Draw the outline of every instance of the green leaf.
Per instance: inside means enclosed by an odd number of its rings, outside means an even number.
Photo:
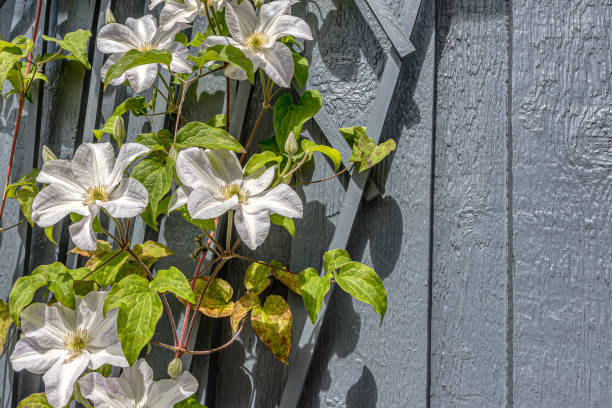
[[[340,130],[344,137],[348,140],[352,139],[353,142],[352,147],[353,148],[351,157],[349,159],[350,162],[360,163],[359,172],[362,172],[372,167],[381,161],[394,150],[396,149],[396,144],[394,140],[390,139],[382,143],[377,146],[372,138],[371,138],[365,133],[365,129],[361,127],[355,127],[348,130],[345,128]]]
[[[335,278],[340,287],[357,299],[368,304],[372,305],[375,312],[381,316],[381,325],[386,313],[387,307],[387,294],[383,283],[373,269],[365,265],[358,262],[350,262],[343,265],[337,273],[335,273]]]
[[[245,167],[244,174],[247,175],[254,173],[257,170],[269,163],[275,162],[278,164],[280,164],[284,158],[271,151],[265,151],[261,153],[253,154],[247,163]]]
[[[171,269],[158,271],[154,279],[150,284],[150,289],[161,293],[170,292],[181,298],[186,300],[194,305],[196,301],[194,293],[189,283],[183,273],[178,269],[174,267],[169,268]]]
[[[98,216],[96,216],[93,221],[92,224],[92,229],[97,233],[102,233],[102,227]],[[73,223],[76,223],[80,221],[83,217],[82,215],[75,213],[70,213],[70,218]]]
[[[16,183],[12,184],[7,187],[7,198],[15,198],[18,188],[24,186],[36,186],[36,179],[39,173],[39,169],[33,169],[33,170],[19,179]]]
[[[45,235],[50,242],[56,245],[58,245],[57,244],[53,236],[54,230],[62,224],[59,223],[48,227],[47,227],[44,229]]]
[[[113,309],[118,307],[122,304],[129,303],[129,298],[145,292],[149,292],[149,282],[147,279],[137,275],[129,275],[123,279],[111,288],[105,300],[105,303],[103,309],[104,314]]]
[[[323,99],[319,91],[309,90],[302,95],[296,106],[293,102],[291,95],[287,93],[278,98],[274,106],[274,126],[277,145],[280,151],[284,151],[285,142],[289,133],[293,131],[296,137],[299,137],[304,123],[315,115],[322,108]]]
[[[208,231],[213,231],[216,229],[215,220],[213,219],[202,220],[198,219],[193,219],[190,215],[186,206],[186,205],[172,211],[179,211],[185,220],[190,223],[200,228],[205,229]]]
[[[53,408],[49,403],[46,397],[45,393],[35,393],[37,394],[32,394],[20,401],[16,408]]]
[[[62,274],[69,270],[60,262],[54,262],[56,263],[45,265],[41,265],[37,267],[32,271],[31,275],[41,276],[48,282],[56,278],[61,274]]]
[[[0,41],[0,91],[1,91],[5,80],[6,80],[11,70],[15,65],[20,58],[24,57],[27,53],[20,47],[14,44],[3,41]]]
[[[32,214],[32,207],[34,200],[36,196],[40,191],[38,187],[26,185],[19,188],[16,194],[16,198],[20,204],[21,211],[30,224],[33,225],[31,218]]]
[[[217,114],[207,121],[206,124],[208,125],[216,128],[225,129],[225,114]]]
[[[9,307],[7,303],[0,299],[0,354],[3,353],[7,338],[6,338],[10,327],[13,322],[9,313]]]
[[[274,136],[267,139],[261,140],[263,141],[258,142],[258,144],[260,148],[263,152],[272,152],[276,154],[276,155],[280,155],[284,150],[280,150],[277,144],[276,138]]]
[[[106,133],[113,136],[115,120],[117,116],[121,116],[130,110],[134,115],[139,116],[147,112],[147,105],[144,97],[135,97],[133,98],[129,98],[116,107],[112,115],[106,121],[103,129],[94,129],[93,132],[97,140],[100,141],[103,134]]]
[[[254,74],[253,65],[250,59],[247,58],[242,51],[235,47],[230,45],[215,45],[200,52],[197,57],[190,55],[188,58],[196,64],[201,69],[207,62],[216,61],[226,62],[246,72],[247,77],[251,83],[254,83]]]
[[[293,51],[292,50],[292,55],[294,63],[294,77],[300,88],[304,89],[309,75],[309,64],[307,59],[301,55]]]
[[[91,36],[91,31],[79,29],[77,31],[68,33],[65,35],[63,40],[58,40],[52,37],[42,36],[45,40],[55,42],[64,50],[70,53],[72,55],[65,56],[65,58],[78,61],[84,65],[87,69],[91,68],[86,51],[88,41]]]
[[[255,306],[252,311],[251,318],[251,323],[254,331],[271,352],[283,363],[288,364],[288,360],[290,352],[292,340],[291,338],[292,316],[289,306],[282,297],[275,295],[271,295],[266,300],[263,306]]]
[[[179,130],[177,134],[177,141],[176,145],[181,148],[198,147],[209,149],[221,149],[230,150],[240,154],[243,150],[243,146],[239,142],[223,129],[216,128],[200,122],[191,122]]]
[[[132,170],[131,176],[142,183],[148,192],[149,203],[152,213],[156,213],[159,203],[162,199],[171,189],[173,180],[173,160],[168,157],[165,162],[153,157],[149,157],[140,161]]]
[[[166,50],[158,50],[154,49],[149,51],[143,52],[137,49],[133,49],[126,52],[119,61],[110,67],[107,72],[104,82],[104,90],[111,81],[120,77],[123,73],[132,68],[143,65],[152,64],[162,64],[169,67],[173,56]]]
[[[231,300],[233,294],[233,290],[230,284],[224,280],[219,278],[215,278],[208,287],[199,310],[204,314],[210,317],[215,318],[226,317],[230,315],[233,309],[234,304]],[[207,276],[198,279],[194,288],[195,298],[199,299],[210,278]],[[196,302],[192,303],[192,308],[194,308]]]
[[[316,322],[317,316],[322,306],[323,299],[330,288],[330,281],[329,277],[321,277],[317,271],[313,268],[308,268],[300,273],[299,278],[299,289],[309,316],[313,324]]]
[[[356,138],[362,133],[366,133],[366,128],[364,127],[348,127],[346,128],[340,128],[339,131],[350,145],[353,146],[354,143]]]
[[[160,147],[167,152],[169,152],[173,141],[173,136],[171,132],[165,129],[161,129],[158,133],[148,133],[139,135],[135,140],[136,143],[139,143],[153,150],[159,149]]]
[[[62,304],[67,307],[71,309],[76,309],[76,304],[75,295],[73,287],[73,279],[71,275],[67,273],[62,273],[55,278],[50,281],[48,286],[49,290],[53,293],[55,298]]]
[[[291,237],[295,238],[295,225],[293,219],[288,217],[283,216],[276,214],[270,214],[270,220],[273,224],[284,227],[289,233]]]
[[[207,408],[207,407],[199,403],[197,394],[194,394],[186,399],[174,405],[174,408]]]
[[[299,275],[291,272],[283,265],[276,261],[271,261],[272,269],[272,273],[276,279],[282,282],[286,286],[294,292],[299,294]]]
[[[130,255],[126,252],[123,252],[116,256],[115,255],[121,250],[117,249],[105,255],[98,264],[99,265],[105,262],[114,256],[114,258],[94,272],[94,278],[97,284],[103,287],[109,285],[116,283],[117,276],[125,262],[129,259]]]
[[[324,254],[324,269],[328,274],[348,263],[352,261],[350,255],[347,250],[341,249],[335,249],[330,251],[329,251]]]
[[[157,259],[169,256],[173,256],[174,254],[169,248],[162,244],[158,242],[154,241],[147,241],[143,243],[135,245],[133,248],[133,252],[142,260],[157,260]]]
[[[168,212],[168,207],[171,196],[167,196],[158,203],[156,214],[154,216],[150,204],[148,204],[145,210],[140,214],[145,223],[156,231],[158,231],[158,220],[159,216]]]
[[[272,281],[269,277],[270,273],[270,267],[260,264],[256,263],[252,263],[248,268],[245,274],[244,281],[244,286],[247,288],[248,292],[257,295],[267,288]]]
[[[240,321],[247,315],[247,313],[255,307],[260,305],[260,301],[258,296],[251,293],[247,293],[238,300],[234,305],[232,312],[230,316],[230,323],[232,328],[232,332],[235,333],[238,329]]]
[[[14,322],[19,326],[19,316],[25,307],[31,303],[35,293],[38,289],[46,285],[47,281],[43,275],[31,275],[18,278],[11,291],[9,297],[9,307],[10,315]]]
[[[342,162],[342,158],[340,153],[335,149],[331,147],[324,145],[318,145],[307,139],[302,139],[302,147],[305,153],[312,155],[313,152],[319,152],[329,157],[332,161],[334,165],[335,170],[337,171]]]

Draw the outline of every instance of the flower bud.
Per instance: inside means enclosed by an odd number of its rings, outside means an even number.
[[[291,156],[293,155],[297,152],[298,148],[297,141],[296,139],[293,131],[291,131],[288,136],[284,147],[286,153]]]
[[[117,22],[110,8],[107,8],[105,16],[105,24],[109,24]]]
[[[179,358],[175,358],[169,363],[167,371],[170,378],[173,379],[179,376],[182,372],[182,360]]]
[[[264,4],[264,0],[253,0],[253,2],[254,6],[258,9]]]
[[[50,148],[45,145],[43,145],[42,151],[42,155],[43,163],[46,163],[53,160],[57,160],[57,158]]]
[[[113,129],[113,138],[116,142],[118,147],[120,148],[126,136],[126,131],[124,121],[121,115],[117,115],[114,122]]]

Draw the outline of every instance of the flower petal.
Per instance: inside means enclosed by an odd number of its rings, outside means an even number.
[[[78,380],[81,393],[85,398],[93,401],[96,407],[101,406],[107,408],[114,408],[131,407],[137,404],[130,386],[123,378],[106,378],[98,373],[89,373]]]
[[[152,368],[148,364],[145,359],[141,358],[132,366],[124,369],[120,377],[129,383],[133,391],[134,396],[137,402],[146,403],[146,397],[149,392],[152,385],[154,376]]]
[[[236,211],[235,218],[234,217],[236,229],[243,242],[252,250],[254,250],[265,241],[269,231],[270,225],[269,215],[266,211],[254,214],[247,213],[243,210]]]
[[[115,186],[121,182],[125,170],[139,157],[148,153],[151,149],[139,143],[126,143],[121,148],[113,168],[108,187],[111,188]]]
[[[79,184],[87,188],[97,186],[104,186],[109,184],[111,175],[115,161],[115,157],[114,150],[111,143],[84,143],[77,148],[72,161],[72,171]]]
[[[225,69],[224,73],[226,77],[239,81],[240,81],[248,79],[246,72],[246,71],[233,65],[230,65]]]
[[[72,171],[71,162],[68,160],[51,160],[51,161],[44,163],[41,171],[38,175],[36,179],[37,182],[45,184],[57,184],[78,193],[82,194],[85,190],[82,186],[76,183]]]
[[[98,49],[103,53],[113,53],[126,52],[132,49],[139,48],[141,42],[134,32],[124,25],[115,23],[111,23],[102,27],[98,33],[97,44]]]
[[[134,91],[139,94],[145,91],[151,87],[155,81],[158,71],[158,64],[146,64],[129,69],[125,73],[126,77]]]
[[[177,174],[181,182],[189,187],[194,188],[201,186],[207,189],[212,193],[219,191],[221,187],[225,184],[223,180],[216,176],[212,168],[211,164],[205,151],[201,148],[193,147],[181,151],[178,155],[176,163],[176,168]]]
[[[213,35],[206,38],[202,44],[202,48],[206,48],[211,47],[217,45],[231,45],[236,47],[240,47],[240,44],[233,39],[229,37],[217,36]]]
[[[235,153],[231,151],[220,149],[216,150],[207,150],[206,155],[216,176],[222,179],[226,185],[237,184],[241,184],[243,176],[242,168],[238,159]]]
[[[199,219],[211,219],[219,216],[232,209],[237,209],[239,205],[237,196],[233,196],[229,199],[224,201],[214,198],[205,188],[196,188],[189,197],[187,204],[187,208],[192,218]]]
[[[291,5],[295,4],[299,1],[295,0],[275,0],[277,1],[272,1],[263,5],[262,6],[259,13],[259,19],[257,27],[258,32],[268,32],[277,19],[281,16],[286,14],[290,14],[291,10]]]
[[[92,223],[95,216],[92,215],[83,217],[80,221],[69,226],[69,230],[72,241],[81,249],[91,251],[95,251],[97,248],[97,242],[95,234],[92,227]]]
[[[36,222],[41,227],[45,228],[55,224],[72,212],[84,215],[89,214],[88,208],[84,205],[82,196],[58,184],[50,184],[42,189],[36,196],[32,205],[32,221]]]
[[[256,213],[264,211],[268,211],[274,213],[287,217],[296,218],[301,218],[303,215],[303,205],[299,196],[292,188],[285,184],[281,184],[262,195],[249,198],[247,205],[243,207],[248,213]]]
[[[271,167],[262,172],[257,172],[251,174],[244,179],[242,184],[243,188],[247,190],[250,196],[255,196],[261,193],[267,189],[273,181],[275,174],[276,166]]]
[[[105,83],[106,75],[111,66],[117,63],[124,55],[124,53],[115,53],[110,56],[102,67],[100,73],[101,71],[101,81]],[[111,81],[110,80],[110,84],[116,86],[122,84],[126,79],[125,72],[118,78],[116,78]]]
[[[51,306],[41,303],[34,303],[23,310],[20,317],[22,323],[21,327],[26,336],[35,340],[41,346],[48,348],[63,348],[63,343],[65,338],[68,333],[74,331],[76,327],[76,315],[75,311],[70,309],[65,306],[58,303]]]
[[[170,65],[170,69],[174,72],[181,73],[191,73],[193,70],[194,63],[188,60],[189,50],[181,44],[177,43],[178,47],[175,48],[178,50],[172,53],[172,60]]]
[[[153,384],[150,390],[147,403],[148,408],[164,408],[171,407],[195,393],[198,387],[198,383],[194,376],[185,370],[179,377],[173,380],[168,379],[157,382]]]
[[[300,38],[309,40],[313,40],[312,35],[309,25],[302,19],[297,17],[286,15],[282,15],[275,19],[273,24],[269,26],[266,32],[271,41],[275,41],[281,37],[290,35],[296,38]]]
[[[182,4],[172,0],[169,0],[162,10],[160,16],[160,31],[175,31],[178,24],[187,23],[192,23],[198,14],[198,7],[193,7],[186,3]]]
[[[13,370],[18,372],[24,369],[35,374],[44,374],[58,359],[63,358],[65,354],[63,350],[55,348],[51,349],[40,346],[35,339],[24,337],[17,342],[10,358]]]
[[[187,204],[188,198],[193,190],[189,187],[185,186],[179,186],[172,195],[169,202],[168,206],[169,208],[168,212],[171,212]]]
[[[90,358],[89,369],[95,370],[104,365],[107,364],[117,367],[123,367],[121,368],[129,367],[129,364],[124,355],[121,344],[117,338],[116,342],[108,346],[101,348],[95,347],[91,347],[89,351],[90,353]],[[117,337],[116,331],[114,336]]]
[[[263,69],[278,86],[285,87],[289,87],[294,73],[294,64],[292,55],[290,49],[285,45],[279,42],[274,42],[271,46],[261,49],[260,52],[263,61],[262,66]]]
[[[131,218],[143,212],[147,206],[148,202],[148,193],[145,187],[138,180],[131,178],[124,178],[121,183],[112,193],[108,202],[98,201],[95,203],[105,209],[115,218]]]
[[[236,2],[227,4],[226,11],[226,22],[231,35],[238,42],[242,43],[246,37],[254,32],[257,24],[257,15],[253,6],[250,1],[243,1],[238,6]]]
[[[87,351],[83,351],[80,357],[72,360],[70,359],[65,360],[61,359],[57,360],[53,366],[43,375],[43,380],[45,384],[45,393],[50,404],[55,408],[65,407],[73,393],[74,385],[79,376],[84,372],[87,367],[89,358]]]
[[[145,15],[137,19],[127,17],[125,25],[134,32],[138,39],[140,44],[150,44],[157,30],[157,23],[155,19],[152,15]]]

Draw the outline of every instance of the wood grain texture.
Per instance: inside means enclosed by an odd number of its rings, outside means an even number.
[[[612,4],[609,0],[549,1],[534,2],[518,0],[513,2],[513,60],[512,115],[513,137],[513,203],[515,279],[514,284],[514,398],[516,407],[606,407],[612,405],[612,388],[610,384],[610,363],[612,359],[612,328],[610,275],[612,271],[612,177],[612,90],[611,86],[612,64],[611,40]]]
[[[507,69],[505,0],[447,1],[438,1],[437,34],[437,90],[435,160],[432,273],[431,346],[431,407],[500,407],[506,404],[507,347],[506,336],[507,288],[507,214],[506,167],[507,159],[506,88]]]

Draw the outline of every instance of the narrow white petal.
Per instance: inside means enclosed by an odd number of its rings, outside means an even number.
[[[241,45],[233,39],[229,37],[217,36],[210,36],[205,39],[202,45],[202,48],[206,48],[211,47],[217,45],[231,45],[237,47]]]
[[[234,39],[241,43],[243,42],[246,37],[254,32],[257,24],[257,16],[254,8],[250,1],[244,1],[238,5],[235,3],[228,3],[226,9],[226,22],[231,35]]]
[[[157,76],[158,68],[158,64],[148,64],[135,67],[130,69],[125,72],[126,77],[134,91],[139,94],[145,91],[150,88],[153,84]]]
[[[276,84],[282,87],[289,87],[294,73],[294,64],[292,55],[290,49],[285,45],[279,42],[275,42],[270,46],[262,49],[260,52],[263,61],[262,68]]]
[[[312,40],[312,34],[309,26],[303,19],[287,15],[280,15],[268,29],[266,33],[269,37],[271,41],[275,41],[281,37],[290,35],[296,38],[300,38],[310,40]]]
[[[98,33],[97,44],[98,49],[103,53],[123,53],[139,47],[140,43],[139,39],[134,32],[127,27],[123,25],[115,23],[111,23],[102,27]]]
[[[187,204],[188,198],[192,191],[193,191],[190,187],[186,186],[179,186],[171,196],[168,206],[169,210],[167,211],[171,212]]]
[[[148,153],[151,149],[139,143],[126,143],[121,148],[113,168],[108,186],[110,188],[114,187],[122,180],[124,171],[139,157]]]
[[[211,164],[205,151],[201,148],[193,147],[181,151],[178,155],[176,163],[176,169],[178,177],[183,184],[189,187],[194,188],[202,186],[212,192],[217,192],[225,184],[224,181],[214,174]]]
[[[83,197],[60,185],[56,184],[50,184],[42,189],[36,196],[32,205],[32,220],[41,227],[45,228],[55,224],[72,212],[83,215],[89,213],[87,208],[83,203]]]
[[[72,171],[71,162],[68,160],[51,160],[51,161],[44,163],[41,171],[37,177],[36,181],[43,184],[57,184],[78,193],[82,194],[85,190],[82,186],[76,183]]]
[[[58,359],[55,363],[43,376],[43,380],[45,384],[45,393],[50,404],[55,408],[62,408],[66,406],[73,392],[75,382],[78,378],[85,370],[88,364],[88,354],[85,350],[81,356],[73,360],[67,359],[68,360]]]
[[[114,218],[132,218],[144,211],[148,203],[148,193],[145,187],[137,180],[133,178],[124,178],[121,183],[112,193],[109,201],[105,202],[97,201],[97,204],[108,211]]]
[[[259,14],[259,19],[257,27],[257,31],[268,32],[270,28],[281,15],[290,14],[291,9],[291,5],[297,3],[297,1],[291,0],[277,0],[264,4],[261,8]]]
[[[195,393],[198,387],[198,382],[189,372],[185,371],[177,378],[173,380],[167,379],[154,383],[150,390],[148,398],[148,408],[164,408],[171,407]]]
[[[196,188],[189,197],[187,204],[187,208],[192,218],[199,219],[210,219],[215,218],[223,214],[229,210],[238,208],[238,196],[233,196],[228,200],[223,201],[215,198],[204,188]]]
[[[265,211],[254,214],[250,214],[242,210],[236,211],[235,218],[234,217],[236,229],[243,242],[252,250],[254,250],[265,241],[269,231],[270,225],[269,214]]]
[[[84,143],[77,148],[72,161],[72,171],[79,184],[85,187],[103,186],[108,185],[115,161],[115,155],[111,143],[106,143]]]
[[[124,53],[115,53],[110,56],[102,67],[100,73],[101,71],[101,81],[105,83],[106,75],[111,66],[117,63],[124,55]],[[120,77],[115,79],[110,82],[110,84],[116,86],[122,84],[126,79],[124,72]]]
[[[95,251],[97,248],[97,240],[94,232],[92,226],[94,216],[84,216],[80,221],[69,226],[69,230],[71,238],[75,245],[84,250]]]
[[[246,72],[246,71],[233,65],[229,65],[225,70],[224,73],[226,77],[239,81],[245,80],[248,79]]]
[[[206,155],[215,174],[218,177],[224,181],[226,185],[239,184],[242,182],[243,175],[242,168],[236,154],[232,151],[221,149],[216,150],[207,150]]]
[[[130,385],[123,378],[106,378],[98,373],[90,373],[78,380],[81,393],[84,397],[94,402],[95,407],[116,408],[131,407],[136,405],[136,401],[133,395]]]
[[[125,25],[134,32],[140,41],[141,44],[151,43],[152,38],[157,30],[157,23],[155,19],[152,15],[146,15],[142,17],[137,19],[127,17]]]
[[[103,365],[108,364],[117,367],[128,367],[129,364],[123,353],[122,346],[117,338],[117,341],[109,346],[103,348],[91,347],[89,351],[90,353],[90,359],[89,368],[93,370],[97,369]]]
[[[129,383],[133,392],[135,398],[137,402],[145,402],[146,397],[149,392],[152,385],[154,376],[152,368],[148,364],[144,358],[139,358],[134,365],[123,370],[121,377],[123,379]]]
[[[175,31],[177,24],[192,23],[198,14],[198,9],[193,7],[189,7],[185,4],[183,4],[170,0],[164,7],[160,15],[160,27],[162,31]]]
[[[286,217],[299,218],[303,217],[303,205],[299,196],[292,188],[285,184],[281,184],[262,195],[249,198],[248,203],[244,208],[247,212],[254,213],[264,211],[268,211],[271,213],[275,213]]]
[[[66,335],[74,330],[76,326],[76,315],[75,311],[70,309],[65,306],[58,303],[51,306],[41,303],[34,303],[25,309],[21,313],[22,330],[26,336],[36,340],[41,346],[49,348],[63,348],[63,343]]]
[[[172,53],[172,60],[170,65],[170,69],[174,72],[181,73],[191,73],[193,70],[194,63],[188,59],[189,54],[189,50],[185,47],[179,44],[181,46],[177,51]]]
[[[255,196],[261,193],[267,189],[273,181],[275,174],[276,166],[268,168],[262,173],[258,172],[251,174],[245,178],[242,185],[244,189],[248,191],[250,196]]]
[[[103,313],[103,306],[107,292],[101,291],[94,291],[87,294],[78,302],[77,309],[77,318],[76,323],[77,327],[89,330],[93,329],[100,324],[101,324],[104,318]]]
[[[44,374],[59,359],[64,357],[64,351],[60,349],[51,349],[40,346],[33,338],[24,337],[17,342],[10,358],[13,370],[18,372],[24,369],[35,374]]]

